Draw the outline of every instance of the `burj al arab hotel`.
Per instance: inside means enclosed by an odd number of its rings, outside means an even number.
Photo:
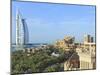
[[[27,24],[25,19],[23,18],[22,17],[21,13],[18,11],[17,10],[16,17],[16,46],[19,47],[23,48],[28,42],[29,41],[29,37]]]

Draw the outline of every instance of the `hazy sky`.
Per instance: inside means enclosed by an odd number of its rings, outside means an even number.
[[[58,4],[42,3],[26,2],[14,2],[16,1],[12,2],[12,42],[15,42],[16,32],[15,33],[16,23],[16,11],[19,9],[21,13],[23,18],[25,18],[28,26],[29,34],[29,42],[34,43],[50,43],[54,42],[59,39],[63,39],[65,35],[75,36],[75,40],[79,42],[83,41],[83,38],[84,34],[89,34],[95,37],[95,6],[86,6],[74,5],[62,4]]]

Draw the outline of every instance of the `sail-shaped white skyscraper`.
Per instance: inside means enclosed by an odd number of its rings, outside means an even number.
[[[29,40],[28,36],[29,37],[28,33],[28,29],[25,19],[23,19],[21,14],[18,10],[16,16],[16,46],[19,47],[24,47],[24,45],[28,44],[28,38]]]

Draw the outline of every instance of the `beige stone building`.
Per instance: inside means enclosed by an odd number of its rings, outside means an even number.
[[[77,52],[80,58],[80,69],[95,69],[96,67],[96,44],[94,43],[84,43],[83,46],[84,44],[84,48],[79,49],[81,48],[76,48],[76,52]]]
[[[76,43],[74,42],[75,38],[74,37],[66,36],[65,36],[63,40],[61,40],[57,41],[55,46],[58,48],[61,48],[66,51],[73,50],[74,50],[77,52],[71,56],[64,64],[64,69],[65,71],[69,70],[73,70],[88,69],[95,69],[96,67],[96,45],[93,41],[93,37],[92,37],[89,35],[85,35],[84,38],[84,42],[82,43]]]
[[[69,36],[65,36],[64,39],[57,41],[56,42],[55,46],[58,48],[62,48],[63,50],[68,51],[74,49],[74,39],[76,38]]]

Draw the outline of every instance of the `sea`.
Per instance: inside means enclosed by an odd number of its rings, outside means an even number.
[[[34,48],[38,47],[42,45],[49,45],[46,43],[33,43],[29,44],[23,45],[23,48]],[[11,47],[11,51],[16,51],[17,45],[16,44],[12,44]]]

